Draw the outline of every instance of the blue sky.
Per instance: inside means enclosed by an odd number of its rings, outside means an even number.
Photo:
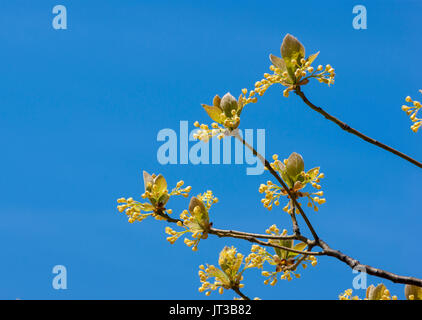
[[[157,161],[157,133],[164,128],[179,129],[179,120],[209,122],[199,103],[210,103],[213,96],[229,91],[237,96],[244,87],[250,88],[269,69],[268,53],[278,54],[282,39],[287,32],[297,36],[310,53],[321,51],[316,63],[329,63],[336,68],[336,83],[331,88],[313,81],[303,89],[309,99],[363,132],[422,161],[421,135],[410,132],[410,120],[400,109],[407,95],[417,98],[422,87],[420,57],[422,46],[420,39],[422,4],[418,1],[304,1],[299,4],[289,1],[150,1],[29,1],[17,0],[0,3],[0,146],[1,150],[0,165],[0,299],[204,299],[199,292],[198,265],[205,262],[216,264],[219,251],[226,245],[236,245],[244,253],[249,252],[250,244],[228,239],[210,238],[200,244],[200,250],[194,253],[181,242],[172,246],[165,241],[164,224],[153,220],[131,225],[116,209],[116,199],[122,196],[139,197],[143,190],[141,170],[164,174],[171,186],[181,179],[193,187],[193,195],[211,188],[221,201],[212,208],[211,217],[216,227],[261,232],[275,222],[280,228],[289,227],[289,218],[280,210],[266,211],[260,204],[259,184],[268,180],[270,176],[246,176],[246,165],[160,165]],[[293,150],[302,154],[307,168],[320,166],[326,177],[322,182],[327,201],[318,213],[309,212],[309,218],[326,242],[365,263],[400,274],[421,277],[420,226],[420,185],[422,171],[401,159],[345,133],[309,109],[295,95],[283,99],[280,87],[273,86],[257,104],[247,106],[242,115],[241,128],[266,129],[266,155],[278,154],[286,158]],[[318,266],[304,271],[301,279],[266,287],[258,271],[247,273],[245,293],[265,299],[336,299],[340,292],[351,287],[354,275],[347,266],[331,258],[320,258]],[[51,25],[53,5],[66,5],[68,13],[68,30],[54,30]],[[353,30],[352,7],[364,3],[368,12],[368,30]],[[68,274],[68,290],[53,290],[52,267],[65,264]],[[186,199],[174,199],[169,204],[177,214],[187,207]],[[393,293],[403,299],[403,287],[384,281]],[[214,298],[233,299],[232,292]],[[370,277],[368,281],[375,284],[381,281]]]

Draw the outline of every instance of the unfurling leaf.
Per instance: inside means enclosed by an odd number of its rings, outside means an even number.
[[[189,204],[189,211],[203,230],[209,227],[209,217],[208,212],[203,202],[197,198],[196,197],[192,197]]]
[[[163,194],[159,197],[157,202],[158,206],[165,206],[165,205],[168,201],[170,197],[168,194],[169,193],[165,193]]]
[[[320,167],[316,167],[311,169],[306,173],[309,174],[311,180],[315,179],[318,175],[320,170]]]
[[[318,50],[318,52],[309,56],[307,60],[311,65],[313,62],[318,56],[320,52]]]
[[[303,159],[301,155],[295,152],[293,152],[289,157],[287,161],[286,167],[286,171],[290,178],[295,182],[297,177],[304,169],[304,163]]]
[[[279,240],[274,242],[270,241],[270,242],[284,247],[291,248],[292,248],[293,244],[293,240]],[[285,250],[278,248],[274,248],[275,251],[277,256],[281,259],[287,259],[289,254],[289,252]]]
[[[414,300],[422,300],[422,288],[414,285],[406,285],[405,288],[405,293],[406,299],[410,300],[411,295],[413,299]]]
[[[221,108],[217,106],[209,106],[205,104],[202,104],[202,106],[205,110],[209,116],[212,120],[218,123],[223,124],[225,119],[222,115],[223,112]]]
[[[153,182],[154,178],[148,173],[149,172],[143,171],[143,175],[144,185],[145,191],[151,191],[151,189]],[[148,184],[151,183],[151,185],[148,189]]]
[[[156,190],[157,194],[161,195],[160,196],[164,194],[167,189],[167,183],[164,177],[160,174],[154,179],[153,185],[155,185],[157,189]]]
[[[234,110],[237,114],[238,104],[238,103],[235,97],[233,97],[230,93],[226,93],[221,100],[220,106],[224,113],[225,113],[226,117],[230,118],[234,115],[232,115],[232,110]]]
[[[219,256],[219,260],[218,262],[221,268],[227,275],[232,281],[236,279],[236,276],[239,271],[241,265],[243,260],[243,255],[237,252],[236,248],[232,247],[224,247]]]
[[[270,60],[275,67],[280,69],[282,72],[286,71],[286,65],[283,59],[272,54],[269,55]]]
[[[293,246],[293,249],[300,251],[304,251],[304,250],[307,246],[307,244],[303,242],[301,242]],[[288,257],[290,258],[294,257],[298,255],[298,253],[290,252],[289,251]]]
[[[216,95],[213,99],[213,106],[220,107],[221,99],[219,96],[220,95]]]
[[[298,39],[288,33],[283,40],[281,47],[281,55],[285,63],[288,72],[291,79],[294,80],[296,79],[295,72],[297,68],[297,64],[300,64],[301,59],[305,57],[305,50],[304,46],[300,43]]]

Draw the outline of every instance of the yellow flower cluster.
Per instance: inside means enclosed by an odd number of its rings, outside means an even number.
[[[273,73],[264,73],[264,78],[254,84],[254,89],[250,90],[243,88],[242,92],[237,100],[228,92],[221,98],[217,95],[214,97],[212,105],[202,104],[203,108],[214,122],[210,129],[208,125],[195,122],[195,127],[201,128],[195,133],[194,137],[202,141],[207,142],[214,136],[218,136],[220,139],[224,137],[226,130],[230,131],[236,129],[240,123],[240,115],[244,107],[250,103],[256,103],[258,100],[258,96],[263,96],[267,89],[274,84],[279,83],[286,87],[283,93],[285,97],[289,97],[289,92],[295,90],[300,86],[308,83],[313,77],[320,82],[330,85],[334,83],[335,71],[330,64],[313,67],[312,64],[319,54],[319,52],[311,55],[305,59],[305,49],[301,43],[294,37],[287,34],[280,49],[282,58],[270,54],[270,58],[271,62],[270,69]]]
[[[261,269],[263,268],[263,264],[269,259],[269,256],[264,253],[265,249],[264,249],[258,245],[252,245],[251,252],[245,259],[245,263],[248,269],[249,268],[256,268]]]
[[[255,95],[256,92],[254,90],[250,90],[248,94],[248,88],[244,88],[242,89],[242,93],[240,96],[239,100],[242,102],[243,106],[243,107],[248,104],[251,103],[255,103],[257,102],[257,98]]]
[[[291,188],[290,191],[295,198],[308,197],[308,206],[313,207],[315,211],[318,211],[317,203],[320,205],[326,202],[326,198],[320,198],[325,194],[321,190],[320,179],[324,178],[324,174],[320,172],[320,168],[318,167],[312,169],[307,172],[302,170],[293,180],[287,173],[287,171],[289,164],[289,159],[284,159],[282,163],[279,159],[276,153],[273,157],[274,162],[270,163],[271,167],[276,171],[280,173],[281,176]],[[279,206],[281,196],[288,196],[287,191],[282,187],[269,180],[266,184],[261,184],[258,190],[261,193],[265,193],[265,197],[261,201],[264,207],[271,211],[274,205]],[[287,204],[283,209],[285,211],[291,214],[293,211],[293,204],[290,199]],[[300,191],[309,183],[314,188],[319,191],[314,192],[306,192]]]
[[[220,253],[218,262],[220,268],[218,268],[213,265],[200,265],[198,274],[200,278],[201,286],[198,290],[201,292],[205,292],[205,295],[209,296],[211,292],[217,290],[221,295],[225,290],[236,288],[243,288],[244,284],[239,283],[243,280],[243,273],[246,268],[245,264],[242,265],[244,256],[240,253],[238,253],[236,248],[232,246],[233,247],[225,247]],[[210,282],[210,279],[214,279],[213,283]]]
[[[414,104],[411,106],[404,105],[402,106],[402,110],[408,115],[413,123],[411,127],[411,130],[416,133],[422,125],[422,120],[421,118],[417,118],[417,114],[420,109],[422,108],[422,104],[418,101],[413,101],[411,97],[407,96],[405,100],[406,102]],[[422,93],[422,90],[420,90],[420,93]]]
[[[184,243],[194,251],[198,251],[198,245],[201,239],[206,239],[208,236],[209,220],[208,211],[212,205],[218,202],[218,198],[214,196],[211,190],[209,190],[204,193],[192,198],[190,203],[189,210],[184,210],[180,215],[181,221],[177,221],[177,225],[185,230],[180,231],[176,231],[169,227],[165,227],[165,232],[170,236],[166,238],[172,245],[176,242],[178,238],[187,233],[192,233],[192,239],[186,238],[184,239]]]
[[[264,262],[266,262],[275,267],[275,271],[262,271],[262,275],[267,278],[264,282],[264,284],[269,284],[273,287],[278,281],[278,275],[282,273],[279,279],[291,281],[293,277],[300,278],[300,274],[296,272],[298,266],[301,264],[304,270],[307,266],[306,262],[309,262],[312,266],[316,266],[317,262],[316,258],[313,256],[303,255],[289,251],[276,248],[274,248],[276,254],[271,254],[264,248],[258,245],[252,245],[251,252],[245,259],[246,268],[253,268],[263,269]],[[269,243],[297,250],[302,251],[306,248],[306,244],[302,243],[299,243],[295,245],[293,240],[270,240]],[[273,225],[266,230],[267,234],[282,236],[287,236],[287,230],[280,231],[275,224]]]
[[[151,204],[147,203],[141,203],[130,198],[126,199],[127,198],[121,198],[116,201],[121,205],[117,206],[118,211],[122,213],[125,212],[128,218],[129,223],[133,223],[133,222],[137,221],[141,222],[149,216],[153,216],[157,220],[164,220],[166,219],[154,213],[154,208]],[[146,213],[141,213],[143,211]]]
[[[225,135],[226,129],[222,127],[220,127],[217,123],[213,122],[211,125],[211,129],[205,124],[200,124],[197,120],[194,124],[194,126],[200,128],[193,134],[193,138],[204,142],[208,142],[212,137],[216,136],[221,140]]]
[[[202,194],[198,194],[196,198],[203,202],[207,209],[208,210],[210,209],[212,205],[218,203],[219,199],[212,194],[214,193],[210,190],[208,190]]]
[[[352,289],[348,289],[344,291],[344,293],[339,295],[339,300],[360,300],[358,296],[352,296],[353,291]]]
[[[295,59],[290,62],[297,67],[295,74],[297,85],[303,85],[308,83],[310,78],[316,78],[320,83],[324,83],[329,85],[334,84],[335,71],[333,67],[328,64],[324,67],[320,64],[315,68],[311,66],[312,61],[310,59],[306,60],[302,58],[299,64]],[[291,91],[295,90],[295,86],[290,84],[288,72],[277,67],[271,64],[269,68],[274,74],[264,73],[264,78],[255,83],[255,89],[250,92],[254,92],[261,96],[265,93],[268,88],[274,84],[280,84],[287,87],[283,92],[283,96],[288,97]]]
[[[178,221],[177,226],[181,227],[185,230],[180,231],[176,231],[171,228],[167,226],[165,229],[165,234],[171,235],[165,239],[172,244],[176,242],[179,237],[187,233],[192,233],[192,240],[188,238],[184,238],[184,242],[187,246],[192,248],[192,251],[197,251],[198,249],[199,240],[207,238],[207,234],[201,229],[196,227],[197,225],[194,216],[190,215],[189,210],[185,210],[180,214],[180,218],[184,221]]]
[[[225,133],[236,129],[240,123],[240,116],[243,109],[246,104],[255,102],[258,100],[254,97],[246,97],[247,90],[244,89],[237,100],[230,93],[226,93],[221,99],[217,94],[213,99],[213,105],[202,104],[202,106],[207,113],[214,122],[211,126],[211,130],[206,124],[200,124],[195,121],[195,126],[201,128],[195,133],[194,137],[205,142],[209,141],[209,139],[217,135],[220,139],[224,137]]]
[[[265,193],[265,197],[260,201],[262,202],[264,207],[271,211],[273,207],[273,204],[277,206],[279,205],[279,199],[281,195],[287,195],[286,191],[281,187],[273,183],[271,183],[273,182],[269,180],[268,179],[267,184],[261,184],[259,188],[259,192],[261,193]]]
[[[165,179],[161,174],[157,176],[154,174],[151,175],[144,171],[143,173],[144,179],[145,190],[141,197],[150,201],[143,203],[136,201],[131,197],[127,199],[123,197],[116,200],[119,204],[117,207],[118,211],[126,214],[130,223],[143,220],[150,216],[154,217],[157,220],[166,220],[165,214],[170,215],[173,211],[164,207],[171,196],[175,196],[180,195],[186,197],[188,196],[192,186],[188,186],[183,189],[184,181],[182,180],[177,183],[175,188],[169,194],[167,187],[167,183]]]
[[[191,186],[188,186],[184,188],[180,188],[184,185],[184,181],[182,180],[177,183],[175,188],[173,188],[170,194],[170,196],[175,196],[180,195],[186,198],[187,197],[188,197],[190,192],[192,188]]]

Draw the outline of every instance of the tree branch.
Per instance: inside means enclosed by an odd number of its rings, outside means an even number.
[[[422,168],[422,163],[393,148],[378,141],[374,139],[369,137],[355,129],[333,116],[326,112],[326,111],[310,102],[305,95],[301,90],[300,86],[296,86],[295,92],[310,108],[324,116],[327,119],[335,123],[342,129],[350,133],[355,135],[363,140],[383,149],[400,157],[415,165],[420,168]]]
[[[389,280],[395,283],[408,284],[417,286],[422,287],[422,280],[414,277],[402,276],[380,269],[372,267],[368,265],[361,264],[359,261],[348,256],[337,250],[331,249],[324,241],[320,239],[318,244],[323,250],[323,254],[329,256],[334,257],[341,261],[345,263],[353,269],[381,278]]]
[[[304,251],[297,250],[287,247],[275,244],[270,242],[271,241],[266,242],[258,239],[252,236],[250,236],[245,233],[243,233],[237,232],[237,234],[227,233],[220,233],[215,229],[211,228],[208,233],[216,235],[219,237],[228,237],[241,239],[246,240],[250,242],[259,244],[263,246],[268,246],[295,253],[299,254],[308,255],[318,256],[322,254],[322,252],[318,252]],[[303,242],[307,243],[309,242],[305,241]]]
[[[250,233],[233,230],[225,230],[213,228],[208,229],[208,233],[221,237],[228,237],[246,240],[247,241],[265,246],[276,248],[300,254],[304,256],[308,255],[319,256],[331,256],[346,264],[353,269],[381,278],[397,283],[414,285],[422,287],[422,279],[406,276],[402,276],[380,269],[367,265],[362,264],[357,260],[345,254],[338,250],[333,249],[325,242],[319,238],[312,240],[309,239],[300,234],[290,235],[292,236],[278,236],[274,235]],[[308,251],[301,251],[263,241],[258,239],[277,240],[300,240],[308,245]],[[154,213],[164,218],[171,223],[183,222],[182,220],[172,218],[167,214],[165,212],[165,208],[157,208]],[[323,250],[320,252],[314,252],[310,251],[314,247],[319,247]]]
[[[251,146],[238,134],[234,136],[240,140],[243,144],[251,150],[255,156],[259,158],[270,172],[273,175],[286,191],[293,202],[295,207],[299,210],[315,240],[315,245],[323,249],[322,255],[332,256],[345,263],[353,269],[359,268],[369,274],[392,281],[392,282],[406,284],[411,284],[422,287],[422,279],[412,277],[402,276],[366,265],[362,265],[357,260],[329,247],[323,240],[318,237],[312,225],[300,205],[292,195],[284,182],[276,172],[272,168],[267,159],[266,159],[261,155]],[[414,162],[418,163],[417,161],[412,159],[414,164]],[[298,92],[301,93],[300,88]],[[305,96],[303,96],[307,100]]]
[[[263,239],[274,240],[298,240],[303,242],[308,245],[315,245],[315,241],[313,241],[301,235],[284,236],[250,233],[243,232],[232,230],[225,230],[213,228],[211,227],[207,232],[211,234],[215,235],[219,237],[229,237],[239,239],[241,239],[264,246],[276,248],[299,254],[308,255],[312,255],[317,256],[322,254],[322,252],[318,252],[302,251],[272,243],[269,241],[265,241],[259,240],[259,238]],[[184,222],[181,220],[172,218],[164,212],[166,208],[158,208],[155,213],[160,216],[164,218],[171,223]]]

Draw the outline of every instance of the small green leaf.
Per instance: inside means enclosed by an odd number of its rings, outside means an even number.
[[[318,50],[318,52],[313,54],[308,57],[307,61],[308,61],[311,65],[316,58],[317,58],[320,52]]]
[[[219,96],[220,95],[216,95],[213,99],[213,106],[220,107],[221,99]]]
[[[309,174],[311,180],[315,179],[318,175],[320,170],[320,167],[316,167],[311,169],[306,173]]]
[[[282,250],[279,248],[274,248],[274,250],[277,256],[280,257],[283,255]],[[269,242],[275,244],[279,245],[279,243],[274,243],[271,241]]]
[[[167,193],[165,193],[161,195],[158,200],[158,205],[163,206],[167,203],[170,197]]]
[[[282,173],[281,171],[281,176],[282,178],[290,189],[293,188],[294,184],[293,180],[290,177],[287,173],[287,171],[283,171]]]
[[[270,60],[275,67],[278,68],[283,72],[287,70],[286,67],[286,65],[283,59],[272,54],[271,53],[269,57],[270,59]]]
[[[230,279],[228,275],[223,271],[217,268],[215,268],[208,272],[208,274],[215,277],[225,285],[228,286],[230,286]]]
[[[147,190],[147,187],[148,183],[154,184],[153,183],[153,179],[151,175],[145,171],[143,171],[144,188],[146,192]],[[148,191],[151,191],[150,188]]]
[[[160,174],[154,179],[154,180],[153,184],[155,185],[157,189],[157,193],[161,196],[167,189],[167,183],[164,177]]]
[[[293,240],[280,240],[280,242],[279,244],[284,247],[291,248],[292,248],[293,244]],[[279,250],[281,251],[280,255],[278,254],[281,260],[282,259],[287,259],[290,252],[282,249]]]
[[[293,187],[293,183],[292,179],[288,176],[286,169],[286,166],[279,160],[275,161],[275,163],[278,168],[278,170],[276,171],[280,172],[281,177],[290,189],[291,188]]]
[[[222,109],[219,108],[221,107],[214,106],[210,106],[203,104],[202,105],[202,106],[205,110],[211,119],[216,122],[221,124],[224,122],[225,118],[226,117],[222,117],[222,113],[223,113]]]
[[[303,242],[301,242],[297,244],[292,248],[299,251],[303,251],[307,246],[307,244]],[[288,258],[294,257],[298,255],[298,253],[290,252],[289,253]]]
[[[303,251],[307,246],[307,244],[303,242],[301,242],[297,244],[292,248],[299,251]]]

